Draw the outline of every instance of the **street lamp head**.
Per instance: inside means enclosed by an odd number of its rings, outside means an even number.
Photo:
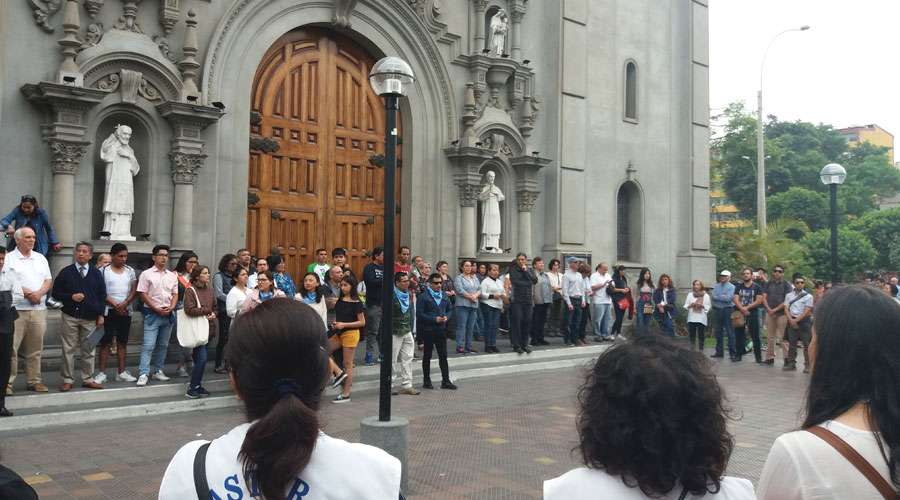
[[[823,184],[828,185],[839,185],[843,184],[846,178],[846,169],[837,163],[831,163],[823,167],[820,173],[820,178]]]
[[[752,159],[749,156],[745,155],[741,156],[741,158],[745,160],[749,161]]]
[[[370,72],[369,77],[370,84],[375,92],[381,96],[391,95],[398,96],[405,96],[415,80],[412,70],[408,63],[398,57],[390,56],[381,59],[375,64]]]

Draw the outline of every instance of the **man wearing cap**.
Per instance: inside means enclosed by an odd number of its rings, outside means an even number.
[[[727,333],[728,339],[730,359],[733,361],[737,360],[737,350],[735,344],[735,333],[731,321],[731,315],[734,310],[734,304],[733,300],[735,292],[735,286],[730,282],[731,272],[727,270],[722,270],[719,275],[717,284],[713,287],[711,295],[713,311],[715,311],[714,322],[714,332],[716,340],[715,354],[711,357],[716,358],[720,358],[724,357],[723,341],[723,332]]]

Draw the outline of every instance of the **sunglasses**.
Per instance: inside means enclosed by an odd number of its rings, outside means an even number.
[[[784,273],[784,270],[778,269],[776,269],[772,272],[779,273]]]

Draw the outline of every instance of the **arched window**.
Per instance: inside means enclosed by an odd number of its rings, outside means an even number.
[[[625,68],[625,83],[624,118],[629,121],[637,121],[637,71],[635,61],[627,61]]]
[[[640,191],[636,183],[629,181],[621,186],[617,194],[617,257],[618,261],[641,262],[642,208]]]

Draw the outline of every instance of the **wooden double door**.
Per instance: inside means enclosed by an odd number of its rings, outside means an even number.
[[[279,248],[295,281],[302,278],[307,264],[313,261],[315,249],[342,247],[347,250],[350,264],[359,277],[368,260],[367,253],[383,241],[384,170],[369,160],[384,153],[385,115],[383,101],[372,90],[368,82],[368,74],[375,60],[352,40],[325,30],[303,29],[290,32],[277,41],[264,57],[256,73],[252,94],[252,111],[258,114],[251,124],[251,138],[272,138],[278,145],[277,152],[251,148],[249,170],[250,203],[247,218],[247,246],[256,256],[268,255],[273,247]]]

